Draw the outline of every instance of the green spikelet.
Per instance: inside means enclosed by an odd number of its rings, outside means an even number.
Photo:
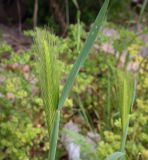
[[[130,110],[131,110],[134,91],[134,79],[131,73],[125,71],[119,70],[117,70],[116,75],[116,85],[117,89],[118,103],[120,109],[120,113],[122,125],[122,129],[125,130],[125,128],[126,128],[129,115]]]
[[[122,126],[122,135],[121,148],[121,152],[124,152],[125,148],[126,141],[128,132],[129,122],[129,118],[130,112],[134,102],[136,88],[135,84],[135,80],[134,75],[128,72],[123,70],[117,69],[115,73],[115,80],[116,92],[117,100],[119,108],[121,120]]]
[[[57,50],[56,41],[56,37],[52,34],[48,32],[44,29],[36,29],[34,41],[35,43],[35,50],[37,55],[39,71],[39,79],[41,90],[43,100],[45,109],[45,111],[47,122],[49,134],[50,135],[54,124],[54,120],[56,112],[58,106],[59,96],[59,80],[58,67],[56,58]]]

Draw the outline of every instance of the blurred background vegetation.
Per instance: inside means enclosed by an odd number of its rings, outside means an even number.
[[[99,9],[100,9],[102,4],[103,4],[103,0],[93,0],[93,2],[89,0],[81,1],[82,0],[75,1],[77,0],[27,0],[29,1],[23,0],[1,0],[0,3],[0,21],[4,23],[9,24],[14,23],[12,24],[22,23],[24,28],[39,25],[46,25],[54,28],[54,31],[63,32],[67,29],[69,24],[73,24],[77,22],[77,12],[80,11],[81,15],[81,21],[88,25],[92,23],[94,21]],[[113,22],[117,24],[126,25],[131,25],[137,23],[138,20],[141,15],[140,14],[142,10],[142,7],[144,3],[144,0],[120,0],[122,1],[115,0],[111,0],[110,5],[108,12],[108,20]],[[142,20],[146,22],[148,17],[147,16],[147,8],[146,6],[145,15],[145,19]]]
[[[32,43],[35,27],[41,27],[45,26],[54,32],[57,36],[57,40],[60,44],[59,50],[59,64],[61,72],[61,82],[60,89],[62,89],[65,81],[66,76],[69,72],[73,63],[80,51],[88,34],[89,29],[104,1],[105,0],[8,0],[0,0],[0,160],[46,160],[49,149],[47,127],[46,127],[44,110],[39,88],[38,81],[36,77],[38,73],[34,50]],[[137,89],[136,100],[132,111],[127,144],[128,160],[148,160],[148,68],[148,5],[147,0],[111,0],[108,11],[106,20],[91,51],[91,54],[81,70],[63,110],[59,142],[58,147],[57,160],[67,160],[69,155],[62,138],[65,133],[62,130],[66,124],[71,123],[79,128],[79,133],[68,134],[81,149],[81,160],[103,160],[108,155],[119,149],[120,145],[120,138],[121,120],[119,116],[119,112],[115,97],[113,95],[114,90],[113,85],[113,78],[109,67],[124,68],[131,71],[137,76]],[[87,140],[90,133],[89,142]]]

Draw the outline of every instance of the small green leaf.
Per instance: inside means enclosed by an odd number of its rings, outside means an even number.
[[[114,153],[107,157],[105,160],[116,160],[120,158],[123,158],[125,155],[125,153],[121,152],[114,152]]]

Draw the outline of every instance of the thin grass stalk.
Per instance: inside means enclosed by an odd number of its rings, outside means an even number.
[[[144,0],[142,7],[140,11],[140,14],[138,20],[138,25],[140,23],[144,12],[148,3],[148,0]]]
[[[81,27],[80,20],[81,14],[79,5],[77,1],[78,0],[72,0],[77,10],[77,16],[76,14],[77,22],[77,51],[79,54],[80,50],[80,43],[81,31]]]
[[[77,0],[72,0],[76,8],[79,9],[79,6]]]
[[[55,158],[57,143],[59,130],[60,116],[60,112],[61,111],[57,110],[54,123],[54,128],[52,130],[50,140],[50,150],[48,158],[50,160],[54,160]]]
[[[89,118],[83,105],[79,96],[77,98],[79,106],[85,121],[87,124],[90,130],[93,131],[94,129],[93,130],[93,125],[90,123]]]
[[[111,116],[110,117],[111,109],[111,75],[110,70],[108,70],[108,74],[107,83],[107,107],[106,112],[107,114],[106,115],[107,119],[106,117],[107,121],[107,125],[109,129],[111,126],[110,120]]]
[[[80,48],[81,34],[81,25],[80,21],[81,13],[79,9],[78,2],[76,7],[77,9],[77,52],[80,53]],[[77,96],[78,102],[78,104],[82,113],[82,115],[84,118],[84,119],[88,125],[91,131],[93,131],[93,130],[89,121],[89,119],[85,109],[81,101],[79,96]]]
[[[125,151],[126,142],[128,133],[129,124],[129,120],[130,120],[128,116],[128,118],[126,128],[123,132],[122,135],[122,137],[120,149],[120,150],[123,154]]]
[[[77,51],[79,54],[80,50],[80,45],[81,31],[81,27],[80,20],[80,16],[81,14],[79,9],[77,12]]]
[[[66,12],[66,17],[67,29],[69,26],[69,0],[65,0]]]

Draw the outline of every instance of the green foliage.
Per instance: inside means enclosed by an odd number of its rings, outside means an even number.
[[[106,158],[106,160],[117,160],[124,157],[126,155],[124,153],[120,152],[116,152]]]
[[[48,148],[46,143],[42,142],[43,139],[47,139],[46,134],[43,128],[42,123],[44,124],[44,121],[40,120],[40,124],[38,124],[39,114],[41,112],[43,104],[41,99],[37,90],[36,81],[34,75],[27,72],[31,71],[22,67],[26,67],[28,68],[34,66],[34,62],[29,63],[32,55],[31,50],[25,53],[19,54],[12,52],[12,48],[4,43],[3,47],[1,48],[2,54],[7,51],[11,52],[11,57],[7,59],[4,57],[1,58],[0,83],[0,125],[0,159],[10,159],[14,160],[18,159],[19,160],[30,159],[31,156],[33,160],[37,158],[34,157],[34,149],[41,154],[38,155],[38,159],[43,158],[46,153]],[[41,150],[38,146],[42,143],[43,147]]]
[[[1,121],[0,126],[0,140],[1,138],[0,144],[1,148],[0,149],[0,157],[1,159],[10,158],[13,160],[17,159],[20,160],[29,159],[30,153],[31,148],[34,146],[34,141],[41,132],[43,130],[39,127],[33,125],[32,119],[29,114],[31,108],[30,107],[32,102],[31,101],[29,97],[30,93],[28,86],[28,84],[23,77],[19,77],[13,73],[10,73],[7,71],[5,76],[6,80],[2,82],[2,86],[0,88],[1,93],[0,102],[1,107],[0,112],[1,112],[0,121]]]
[[[9,115],[2,114],[2,120],[1,118],[2,123],[0,125],[0,131],[1,129],[0,135],[1,139],[0,144],[0,146],[2,146],[0,153],[0,158],[3,159],[8,158],[8,157],[14,160],[19,159],[17,160],[22,160],[26,159],[27,160],[30,153],[30,148],[33,147],[33,141],[41,131],[40,128],[37,128],[33,127],[33,125],[31,121],[26,114],[24,114],[20,112],[15,112],[15,111],[11,105],[11,109],[9,109],[9,113],[10,112],[13,114],[8,116]],[[22,122],[22,117],[24,117],[23,121]],[[27,148],[23,147],[26,146],[27,146]],[[4,149],[5,155],[3,152]],[[9,121],[8,119],[9,116]]]
[[[148,121],[147,118],[146,114],[147,114],[146,108],[147,104],[147,100],[145,98],[147,97],[147,93],[145,92],[147,89],[147,85],[144,85],[147,80],[147,76],[146,71],[142,70],[147,67],[145,66],[147,62],[146,61],[141,65],[143,66],[140,70],[139,79],[137,88],[138,88],[137,94],[137,99],[131,114],[129,115],[130,119],[129,132],[127,138],[127,143],[126,147],[129,160],[130,159],[136,159],[138,156],[139,153],[143,159],[147,159],[147,150],[144,149],[146,144],[145,138],[147,137],[147,128],[146,126]],[[121,120],[120,118],[116,118],[114,124],[118,129],[114,129],[114,131],[104,132],[104,134],[103,138],[101,142],[99,142],[98,153],[101,157],[102,155],[102,159],[109,154],[110,154],[118,150],[120,144],[120,140],[119,129],[121,129]],[[144,93],[140,93],[140,89],[144,91]],[[144,110],[145,107],[145,111],[140,109],[141,107],[141,105]],[[142,137],[144,138],[142,142],[141,140],[141,136]],[[105,151],[110,151],[110,153],[109,153]],[[145,102],[142,104],[141,101]],[[139,101],[142,97],[142,100]],[[144,87],[144,88],[142,87],[143,85]],[[118,134],[117,132],[118,130]]]
[[[7,43],[3,43],[1,44],[0,45],[0,54],[2,54],[4,52],[8,52],[12,51],[12,49]]]
[[[21,160],[27,159],[38,160],[46,160],[48,155],[49,145],[48,143],[49,139],[44,119],[45,115],[43,111],[43,103],[39,89],[39,84],[35,74],[39,73],[38,66],[34,58],[36,54],[33,48],[20,54],[14,52],[8,44],[5,43],[0,46],[0,116],[0,159]],[[112,73],[108,80],[108,73],[110,73],[110,66],[117,67],[117,60],[114,55],[106,54],[100,47],[99,51],[92,47],[89,58],[80,70],[79,74],[71,90],[69,97],[65,102],[61,117],[61,127],[71,119],[71,117],[77,122],[81,115],[85,118],[82,124],[78,122],[81,127],[82,135],[73,133],[69,133],[81,147],[81,159],[100,160],[104,160],[109,155],[119,150],[121,140],[122,120],[119,113],[119,108],[117,105],[115,97],[111,92],[109,98],[107,93],[108,89],[108,84],[112,85],[113,81]],[[126,49],[130,56],[129,61],[140,61],[141,65],[138,72],[137,93],[136,100],[131,113],[129,116],[130,120],[127,139],[126,152],[129,160],[141,159],[145,160],[148,159],[147,141],[148,137],[148,119],[147,115],[148,97],[148,80],[147,69],[148,71],[147,59],[144,59],[138,55],[139,49],[143,43],[135,33],[123,28],[118,28],[114,25],[110,24],[104,24],[108,27],[118,29],[119,37],[111,39],[106,36],[101,29],[101,36],[100,33],[94,45],[99,45],[113,41],[115,52],[121,53]],[[60,79],[59,92],[61,92],[67,76],[71,69],[72,65],[78,54],[77,49],[77,25],[71,25],[69,29],[68,35],[65,39],[57,37],[58,48],[59,54],[59,59],[57,63],[59,67]],[[85,141],[85,135],[90,129],[94,130],[100,134],[101,139],[96,143],[96,147],[93,151],[91,150],[93,146]],[[81,26],[80,50],[81,49],[88,34],[83,23]],[[57,156],[56,159],[61,159],[62,156],[66,154],[59,141]],[[5,52],[10,52],[10,57],[6,58],[3,56]],[[110,100],[110,112],[107,111],[108,99]],[[28,68],[27,71],[22,68],[25,64]],[[28,32],[28,34],[34,36],[33,31]],[[121,80],[119,84],[123,82],[122,78]],[[111,87],[111,91],[115,88]],[[18,67],[12,67],[16,65]]]
[[[131,6],[130,3],[131,5],[131,0],[127,0],[123,1],[113,0],[111,3],[110,13],[111,13],[109,18],[113,20],[114,18],[115,22],[121,23],[122,21],[119,20],[123,19],[121,20],[126,19],[126,20],[131,17],[131,14],[135,14],[135,12],[131,12],[132,8],[131,10]],[[125,12],[125,8],[126,10],[128,12]]]
[[[117,37],[117,38],[114,42],[114,47],[118,53],[120,53],[127,48],[132,46],[133,44],[140,47],[141,43],[142,45],[142,40],[140,40],[140,39],[135,32],[130,31],[127,29],[121,28],[119,31],[119,37]],[[136,53],[138,53],[139,50],[138,49]]]
[[[49,158],[50,160],[54,160],[55,158],[56,148],[58,135],[60,116],[60,111],[61,109],[64,105],[66,99],[72,87],[74,81],[79,71],[87,57],[92,46],[93,45],[96,38],[99,30],[105,18],[106,12],[109,4],[109,0],[105,0],[105,1],[100,11],[97,16],[93,26],[90,31],[83,48],[82,49],[68,76],[68,77],[61,94],[60,99],[58,98],[59,96],[59,85],[57,69],[55,56],[54,54],[56,53],[57,49],[55,45],[55,37],[52,36],[54,35],[48,35],[48,33],[43,30],[42,31],[38,29],[37,30],[36,35],[34,40],[35,42],[35,47],[37,52],[39,56],[40,66],[39,70],[40,70],[39,76],[40,78],[41,87],[45,109],[46,116],[50,138],[50,149]]]

